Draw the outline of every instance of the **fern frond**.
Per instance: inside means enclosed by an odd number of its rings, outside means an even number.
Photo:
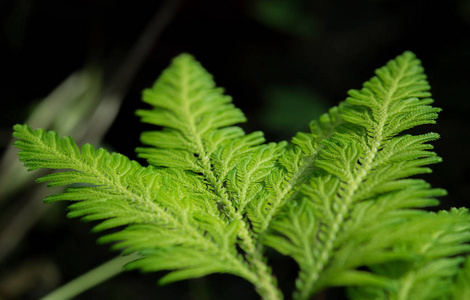
[[[208,182],[211,189],[216,193],[229,221],[235,219],[242,220],[246,204],[251,199],[245,199],[249,184],[254,184],[251,179],[254,172],[258,172],[258,176],[267,176],[267,171],[262,175],[258,171],[268,168],[276,159],[282,150],[284,144],[270,146],[279,150],[267,151],[267,147],[257,148],[265,141],[262,132],[256,132],[245,135],[242,129],[232,125],[246,121],[243,113],[231,104],[231,98],[223,94],[223,89],[216,87],[211,75],[196,61],[190,55],[184,54],[174,59],[172,65],[161,75],[152,88],[144,91],[144,101],[154,106],[153,110],[140,110],[136,113],[141,116],[143,122],[164,126],[162,131],[143,132],[141,139],[143,143],[154,147],[151,148],[138,148],[139,156],[147,159],[151,165],[188,170],[201,175]],[[230,182],[237,182],[244,186],[228,192],[225,187]],[[246,162],[251,161],[251,165],[242,167],[241,159]],[[231,201],[231,195],[235,195],[236,201]],[[257,182],[263,180],[260,178],[255,180]],[[233,183],[231,187],[238,187]]]
[[[273,225],[277,233],[265,239],[268,245],[296,259],[301,269],[297,283],[296,299],[307,299],[315,292],[329,286],[350,285],[373,285],[388,289],[393,288],[393,283],[386,275],[365,271],[358,271],[356,268],[391,261],[417,260],[420,255],[415,249],[396,249],[396,245],[419,234],[403,233],[418,220],[423,220],[422,212],[409,209],[437,204],[433,197],[444,195],[445,191],[438,189],[430,189],[429,185],[419,180],[406,178],[414,175],[431,172],[426,165],[442,161],[432,150],[432,146],[427,143],[439,137],[434,133],[416,136],[398,134],[417,125],[434,123],[440,109],[431,106],[429,87],[419,61],[412,53],[406,52],[377,71],[376,76],[366,83],[361,91],[349,91],[350,97],[339,106],[340,118],[346,122],[339,125],[331,137],[324,140],[314,163],[316,170],[309,183],[302,190],[303,196],[309,201],[314,213],[309,217],[301,210],[288,213]],[[298,237],[306,232],[292,230],[301,219],[305,228],[315,228],[308,232],[308,236]],[[465,247],[455,246],[462,251]]]
[[[346,100],[310,124],[310,132],[297,134],[291,141],[265,144],[263,132],[246,133],[235,124],[245,122],[245,116],[215,84],[211,76],[192,56],[185,54],[176,57],[151,88],[144,91],[144,100],[153,108],[136,112],[144,122],[159,126],[157,131],[143,132],[141,140],[146,146],[137,149],[139,157],[145,158],[151,166],[144,167],[122,155],[95,148],[88,144],[79,148],[71,138],[60,138],[57,133],[31,129],[28,125],[16,125],[14,134],[20,159],[30,171],[43,168],[58,170],[38,179],[52,187],[69,186],[64,192],[46,197],[45,202],[70,201],[68,216],[96,222],[93,231],[105,233],[98,239],[127,254],[138,252],[141,258],[128,264],[127,268],[145,271],[170,271],[160,280],[161,284],[198,277],[217,272],[233,274],[251,282],[263,299],[279,300],[283,297],[264,255],[264,245],[294,259],[300,265],[294,299],[308,299],[320,290],[335,286],[346,286],[352,299],[393,299],[466,298],[470,264],[467,256],[470,251],[470,213],[465,209],[429,213],[421,208],[440,204],[435,198],[446,194],[446,190],[433,188],[423,180],[409,177],[432,172],[428,165],[441,162],[430,143],[440,137],[435,133],[412,135],[405,131],[419,125],[434,124],[440,109],[433,107],[429,86],[420,63],[411,52],[406,52],[376,71],[376,76],[366,82],[361,90],[351,90]]]
[[[142,262],[136,261],[129,267],[138,267],[145,270],[175,270],[161,280],[165,282],[196,277],[213,272],[231,273],[242,277],[252,282],[258,282],[256,277],[238,253],[235,245],[237,222],[227,224],[220,219],[216,203],[212,201],[213,194],[200,182],[192,174],[176,170],[158,170],[153,167],[144,168],[137,163],[120,154],[112,154],[103,149],[96,150],[89,144],[84,145],[80,150],[71,138],[60,138],[54,131],[32,130],[28,125],[16,125],[14,135],[18,139],[14,145],[21,150],[19,154],[20,158],[30,170],[44,168],[74,170],[46,175],[37,181],[42,182],[48,181],[50,186],[67,185],[73,183],[84,183],[84,186],[66,188],[66,192],[47,197],[46,202],[65,200],[76,201],[69,206],[69,217],[81,217],[86,221],[102,221],[94,227],[94,231],[100,231],[121,226],[127,226],[122,230],[102,237],[101,242],[117,242],[113,248],[125,249],[127,253],[138,252],[143,255]],[[162,263],[163,257],[174,264]]]
[[[15,136],[19,138],[15,145],[21,149],[20,158],[30,169],[46,168],[65,169],[65,172],[50,174],[39,180],[53,186],[83,183],[88,186],[71,187],[65,193],[48,197],[45,201],[69,200],[78,201],[70,206],[69,217],[81,217],[87,221],[103,221],[94,228],[98,231],[120,226],[128,226],[122,231],[102,237],[102,241],[117,243],[115,247],[131,252],[137,251],[145,256],[132,266],[152,271],[167,269],[174,271],[161,280],[166,282],[205,275],[214,272],[225,272],[241,276],[254,284],[261,295],[268,299],[278,299],[282,297],[261,252],[257,251],[254,233],[250,230],[251,226],[245,217],[245,207],[263,190],[263,181],[285,148],[285,143],[262,145],[264,138],[260,131],[245,135],[242,129],[232,125],[246,121],[240,110],[234,107],[229,96],[224,95],[222,89],[216,87],[211,75],[189,55],[183,54],[176,58],[155,83],[153,87],[144,92],[144,101],[152,105],[154,109],[137,111],[143,122],[163,126],[162,130],[142,133],[142,142],[152,147],[136,149],[140,157],[147,159],[151,166],[145,168],[121,155],[109,153],[102,149],[95,150],[91,145],[84,145],[80,151],[71,138],[60,139],[55,132],[33,131],[28,126],[15,126]],[[237,253],[238,246],[244,250],[244,255]]]
[[[233,125],[245,121],[245,117],[240,110],[234,107],[229,96],[224,95],[222,88],[217,88],[210,74],[190,55],[184,54],[174,59],[170,67],[164,71],[153,87],[144,92],[144,101],[152,105],[153,110],[140,110],[136,113],[142,117],[142,121],[163,127],[161,131],[144,132],[141,139],[143,143],[153,147],[137,149],[140,157],[146,158],[149,163],[155,166],[190,171],[208,186],[205,188],[213,193],[214,204],[220,205],[222,213],[218,218],[229,224],[233,222],[241,223],[237,228],[237,242],[246,254],[247,260],[251,262],[259,276],[258,289],[263,289],[274,297],[279,293],[273,289],[274,280],[261,255],[256,249],[255,237],[245,217],[246,206],[262,192],[264,179],[268,176],[277,159],[284,151],[285,143],[262,145],[265,139],[260,131],[245,135],[242,129]]]

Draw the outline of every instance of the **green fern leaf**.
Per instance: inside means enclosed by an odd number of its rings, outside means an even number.
[[[202,179],[206,180],[218,199],[223,208],[228,220],[243,220],[244,207],[248,200],[234,202],[230,200],[230,195],[234,193],[236,198],[246,196],[236,195],[237,191],[245,193],[247,186],[238,191],[233,190],[229,193],[225,186],[236,176],[236,181],[245,185],[250,185],[252,172],[247,170],[246,176],[242,175],[240,170],[235,170],[241,159],[251,160],[257,160],[256,153],[265,152],[263,162],[253,161],[254,166],[249,168],[254,172],[267,168],[279,155],[283,144],[275,146],[277,150],[268,153],[264,150],[256,150],[265,141],[262,132],[257,132],[245,135],[242,129],[232,125],[245,121],[244,115],[231,104],[231,98],[222,94],[223,90],[216,87],[211,75],[204,70],[202,66],[189,55],[184,54],[175,58],[170,68],[164,71],[153,87],[144,92],[144,100],[153,106],[153,110],[140,110],[136,113],[142,117],[141,121],[165,127],[161,131],[143,132],[141,142],[154,147],[150,148],[138,148],[139,156],[147,159],[150,164],[160,167],[176,168],[190,171],[201,175]]]
[[[469,259],[462,256],[470,252],[470,213],[465,209],[429,213],[421,208],[440,204],[435,198],[446,194],[445,190],[432,188],[423,180],[409,177],[431,172],[429,165],[441,161],[429,143],[440,137],[434,133],[415,135],[404,132],[416,126],[434,123],[440,109],[431,106],[429,87],[419,60],[410,52],[406,52],[376,71],[376,76],[364,84],[363,89],[349,91],[350,97],[310,124],[310,132],[297,134],[291,141],[266,144],[262,132],[245,133],[237,124],[246,121],[245,116],[215,84],[211,76],[192,56],[185,54],[176,57],[151,88],[144,91],[143,99],[153,107],[136,112],[144,122],[159,126],[157,130],[142,133],[141,140],[146,147],[137,148],[138,156],[147,159],[149,166],[144,167],[122,155],[95,148],[88,144],[79,148],[71,138],[60,138],[57,133],[31,129],[28,125],[16,125],[14,134],[20,159],[29,170],[54,169],[59,171],[40,177],[37,182],[47,182],[49,187],[68,186],[64,192],[46,197],[45,202],[70,201],[68,216],[96,222],[93,230],[103,234],[99,240],[126,254],[138,253],[140,258],[128,264],[127,268],[151,272],[170,271],[159,280],[161,284],[218,273],[226,273],[242,277],[252,283],[263,299],[278,300],[283,297],[264,255],[265,245],[293,258],[300,265],[294,299],[308,299],[320,290],[335,286],[347,287],[351,299],[464,299],[468,293]]]
[[[90,145],[84,145],[80,151],[71,138],[59,138],[55,132],[33,131],[28,125],[16,125],[14,136],[19,138],[14,145],[21,150],[19,156],[31,170],[42,168],[64,169],[73,170],[60,173],[53,173],[40,178],[39,182],[50,181],[49,186],[67,185],[73,183],[85,183],[89,186],[70,187],[63,193],[47,197],[46,202],[65,200],[77,201],[69,206],[69,217],[81,217],[86,221],[102,221],[94,227],[94,231],[100,231],[121,226],[132,225],[116,233],[106,235],[101,238],[101,242],[117,242],[113,248],[125,249],[127,253],[139,252],[143,255],[142,262],[134,262],[130,267],[147,266],[142,270],[177,270],[163,278],[163,282],[167,282],[195,277],[214,272],[224,272],[234,274],[255,282],[255,276],[236,251],[235,243],[237,223],[228,224],[222,221],[216,205],[211,199],[213,195],[200,182],[193,180],[194,175],[175,170],[158,170],[152,167],[145,168],[121,155],[109,153],[103,149],[96,150]],[[163,263],[162,258],[179,263],[171,265]],[[182,183],[189,188],[185,190],[178,183]]]
[[[275,280],[256,245],[255,236],[245,215],[247,205],[260,194],[264,187],[264,181],[277,159],[284,151],[285,143],[262,145],[264,138],[260,131],[245,135],[242,129],[233,125],[246,120],[243,114],[231,104],[231,98],[223,94],[223,90],[216,87],[211,76],[190,55],[184,54],[176,58],[151,88],[144,92],[144,101],[152,105],[154,109],[137,111],[143,122],[163,126],[162,130],[142,133],[142,142],[152,147],[136,149],[140,157],[147,159],[151,166],[145,168],[121,155],[109,153],[102,149],[95,150],[90,144],[83,146],[81,152],[70,138],[59,139],[55,132],[33,131],[27,126],[17,126],[15,136],[19,138],[16,145],[21,149],[20,158],[30,169],[45,168],[63,169],[67,171],[44,176],[39,182],[48,181],[50,186],[84,183],[89,186],[70,187],[65,193],[48,197],[45,201],[69,200],[78,201],[70,206],[69,217],[81,217],[87,221],[101,221],[94,229],[98,231],[120,226],[127,226],[124,230],[103,236],[100,241],[116,243],[114,248],[123,249],[126,253],[139,252],[144,258],[128,266],[150,271],[174,270],[160,281],[163,283],[200,276],[215,272],[235,274],[253,282],[260,294],[269,299],[278,299],[282,296],[275,284]],[[237,251],[239,246],[243,251],[243,255]]]
[[[302,209],[306,204],[299,205],[298,209],[290,210],[272,226],[276,233],[267,237],[265,243],[283,253],[291,256],[298,262],[301,269],[297,283],[296,299],[307,299],[317,291],[330,286],[358,285],[377,286],[386,290],[395,288],[395,283],[384,274],[357,270],[358,267],[369,266],[392,261],[414,261],[422,256],[416,249],[397,249],[396,245],[404,243],[407,238],[418,236],[404,232],[418,223],[423,224],[430,218],[423,211],[409,210],[438,203],[433,197],[444,195],[445,191],[431,188],[421,180],[405,178],[432,171],[425,165],[440,162],[440,158],[431,151],[432,147],[427,143],[439,137],[434,133],[416,136],[398,134],[417,125],[434,123],[440,109],[432,107],[428,85],[420,63],[411,52],[406,52],[376,72],[377,76],[365,83],[361,91],[349,91],[350,97],[339,106],[340,118],[345,122],[336,127],[336,132],[329,138],[323,141],[314,164],[312,180],[301,190],[304,198],[300,203],[309,202],[310,209]],[[461,245],[464,240],[454,242],[453,254],[463,253],[467,247]],[[453,223],[454,218],[449,218],[441,225]],[[426,228],[438,228],[430,224]],[[380,221],[375,220],[380,215]]]
[[[262,145],[264,138],[260,131],[245,135],[242,129],[233,125],[245,121],[244,115],[231,104],[231,98],[222,94],[223,90],[216,87],[211,75],[196,61],[189,55],[183,54],[173,60],[172,64],[160,77],[151,89],[144,91],[144,101],[152,105],[153,110],[141,110],[137,112],[144,122],[165,127],[159,131],[146,132],[142,134],[142,142],[153,147],[137,149],[140,157],[146,158],[149,163],[156,166],[190,171],[207,185],[207,189],[213,192],[215,203],[221,207],[226,222],[239,222],[236,240],[254,266],[259,278],[257,288],[269,293],[280,294],[273,290],[274,279],[262,260],[262,254],[257,250],[254,232],[250,231],[251,225],[245,218],[246,206],[259,196],[263,188],[263,182],[278,158],[284,150],[285,143]]]

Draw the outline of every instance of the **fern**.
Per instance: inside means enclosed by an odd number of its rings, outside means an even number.
[[[226,273],[241,277],[252,283],[262,299],[283,299],[265,255],[266,245],[292,258],[300,265],[293,298],[308,299],[323,289],[336,286],[348,287],[350,299],[464,299],[468,292],[470,237],[470,214],[466,208],[434,213],[422,209],[440,203],[433,198],[445,195],[445,190],[432,188],[423,180],[410,177],[432,171],[427,166],[441,161],[428,143],[440,137],[434,133],[415,135],[403,132],[418,125],[433,124],[440,109],[431,106],[429,87],[419,61],[408,51],[376,71],[376,76],[364,84],[363,89],[350,91],[347,100],[311,123],[309,133],[298,133],[290,142],[266,143],[261,132],[246,133],[235,124],[247,121],[243,114],[215,84],[211,76],[191,55],[183,54],[177,57],[150,89],[144,91],[143,100],[152,106],[137,112],[144,122],[159,126],[157,130],[142,133],[141,140],[146,147],[137,148],[138,156],[147,160],[149,166],[145,167],[119,154],[112,154],[87,144],[79,148],[71,138],[60,138],[57,133],[31,129],[28,125],[16,125],[14,134],[20,159],[30,171],[42,168],[63,170],[39,178],[37,182],[48,182],[48,186],[69,186],[65,192],[47,197],[46,202],[70,200],[68,217],[80,217],[86,221],[97,221],[94,231],[105,232],[99,240],[126,254],[138,253],[140,258],[127,264],[127,268],[148,271],[169,270],[160,280],[161,284],[217,273]]]

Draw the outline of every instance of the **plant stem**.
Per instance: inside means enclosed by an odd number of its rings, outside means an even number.
[[[70,299],[91,288],[115,276],[124,271],[123,265],[135,260],[140,257],[136,254],[132,254],[127,256],[119,256],[105,263],[86,273],[64,285],[45,296],[40,300],[63,300]]]

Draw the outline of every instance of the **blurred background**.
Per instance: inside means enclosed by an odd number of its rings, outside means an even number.
[[[0,299],[35,299],[115,256],[106,245],[96,245],[96,235],[88,233],[93,225],[66,218],[63,204],[43,205],[41,199],[52,192],[33,182],[39,173],[28,174],[17,161],[16,152],[10,148],[13,124],[27,122],[34,127],[58,130],[61,135],[72,135],[79,143],[88,142],[135,158],[134,148],[139,145],[139,133],[149,127],[141,125],[134,111],[145,106],[140,100],[142,90],[150,86],[175,55],[185,52],[193,54],[247,115],[248,123],[242,126],[246,131],[263,130],[270,141],[288,139],[298,131],[308,131],[308,122],[345,98],[349,89],[358,88],[373,75],[373,71],[406,50],[412,50],[422,61],[431,85],[435,105],[444,108],[436,125],[422,130],[439,132],[443,138],[433,144],[445,163],[433,166],[434,173],[423,177],[435,186],[447,189],[450,194],[442,199],[442,207],[469,206],[470,178],[470,120],[470,0],[429,1],[407,0],[310,1],[306,0],[236,0],[96,1],[74,0],[67,1],[0,0],[0,152],[3,156],[0,162]],[[162,275],[131,272],[118,276],[75,299],[258,299],[249,283],[230,276],[216,275],[156,288],[156,281]],[[291,261],[271,252],[274,271],[286,296],[292,291],[297,266]],[[341,299],[342,290],[319,296]]]

